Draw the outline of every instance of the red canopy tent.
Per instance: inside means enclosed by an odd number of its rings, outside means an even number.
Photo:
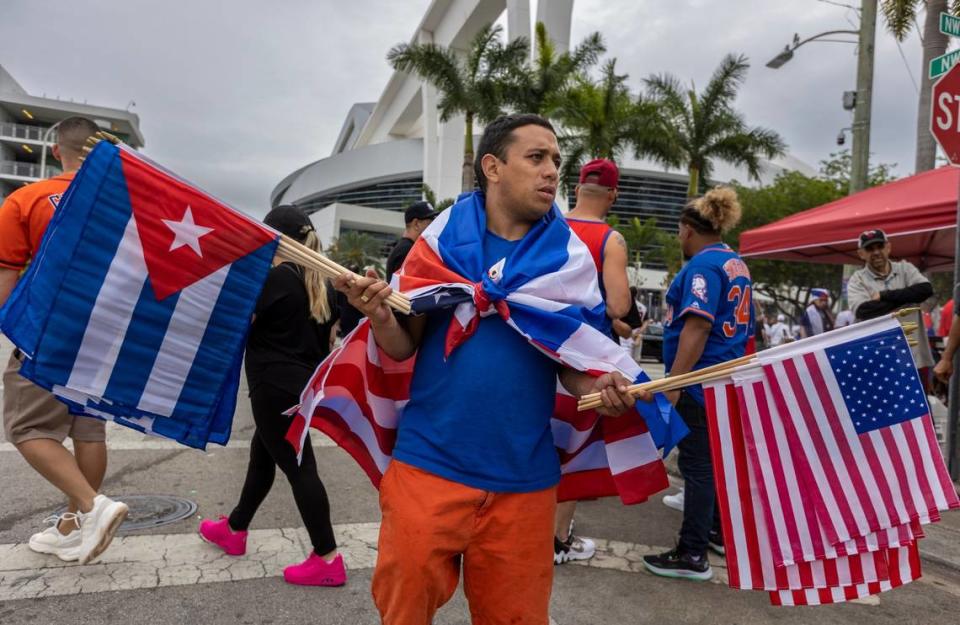
[[[910,261],[922,270],[953,270],[957,217],[957,200],[960,183],[960,168],[945,166],[940,168],[888,183],[785,218],[762,227],[743,232],[740,237],[740,255],[746,257],[813,262],[861,264],[856,254],[859,233],[872,228],[882,228],[891,240],[893,257]]]

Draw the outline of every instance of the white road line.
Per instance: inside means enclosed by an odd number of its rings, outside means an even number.
[[[256,579],[281,576],[284,567],[302,561],[310,551],[309,538],[302,527],[250,531],[247,554],[239,557],[226,556],[218,549],[205,543],[195,533],[117,537],[98,563],[82,566],[32,552],[24,543],[0,544],[0,601],[55,596]],[[570,563],[593,568],[647,574],[642,563],[642,556],[667,550],[663,547],[600,539],[596,539],[597,553],[591,560]],[[338,524],[334,528],[340,551],[344,556],[348,570],[370,569],[375,565],[379,523]],[[711,555],[715,575],[710,583],[727,585],[726,560]],[[923,577],[920,582],[934,585],[959,597],[960,590],[946,580]],[[879,599],[874,597],[860,603],[879,605]]]
[[[218,582],[224,582],[280,576],[285,566],[301,562],[309,552],[309,539],[303,527],[265,530],[251,530],[248,539],[248,553],[240,557],[226,556],[218,549],[203,542],[197,534],[146,535],[118,537],[97,563],[82,566],[30,551],[25,543],[0,545],[0,601],[123,590],[130,590]],[[349,569],[365,569],[374,567],[379,523],[340,524],[334,527],[339,546]]]

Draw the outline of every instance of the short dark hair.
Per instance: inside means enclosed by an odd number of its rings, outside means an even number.
[[[495,155],[500,161],[505,161],[507,148],[513,141],[512,133],[515,129],[529,125],[536,125],[547,129],[556,135],[554,127],[547,119],[535,114],[512,114],[499,117],[486,126],[478,146],[474,163],[475,176],[480,189],[486,192],[487,180],[482,170],[481,162],[483,157],[488,154]]]
[[[87,118],[79,116],[72,116],[60,121],[57,125],[57,143],[61,149],[66,149],[76,154],[81,153],[84,144],[89,137],[95,135],[100,129],[94,122]]]

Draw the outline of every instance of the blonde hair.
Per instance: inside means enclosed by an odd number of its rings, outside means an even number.
[[[330,319],[332,315],[328,298],[326,279],[315,269],[304,267],[304,281],[307,292],[311,316],[317,321],[322,323]],[[313,250],[322,253],[322,246],[315,232],[311,230],[307,234],[303,244]]]
[[[728,231],[737,225],[741,219],[742,209],[735,191],[732,187],[716,186],[704,195],[689,202],[681,213],[681,221],[702,233],[708,232],[722,234]]]

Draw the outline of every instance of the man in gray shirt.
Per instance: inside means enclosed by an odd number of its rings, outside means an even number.
[[[858,256],[865,262],[865,266],[852,275],[847,286],[848,304],[858,320],[875,318],[911,304],[918,304],[932,296],[933,290],[929,281],[914,265],[907,261],[890,261],[891,245],[884,232],[878,228],[862,233],[859,238]]]

